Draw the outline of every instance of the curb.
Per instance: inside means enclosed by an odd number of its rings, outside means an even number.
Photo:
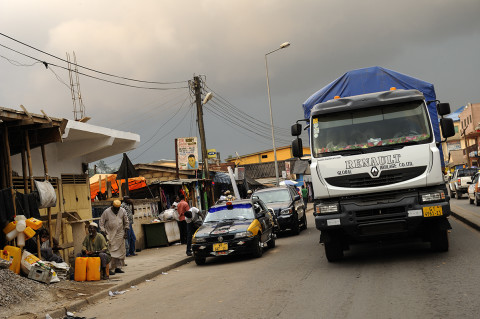
[[[456,212],[451,211],[451,215],[457,219],[461,221],[467,225],[475,229],[475,230],[480,231],[480,225],[477,224],[460,215],[455,213]]]
[[[63,318],[66,314],[66,312],[75,312],[83,308],[88,305],[93,304],[104,298],[109,297],[108,291],[117,291],[124,290],[145,281],[150,278],[155,277],[161,274],[170,270],[181,266],[190,262],[194,260],[193,256],[184,258],[184,259],[167,266],[161,268],[133,279],[127,282],[122,283],[111,287],[109,289],[103,290],[91,296],[85,298],[85,299],[74,302],[66,307],[64,307],[50,311],[40,314],[40,317],[45,317],[47,313],[53,318]]]

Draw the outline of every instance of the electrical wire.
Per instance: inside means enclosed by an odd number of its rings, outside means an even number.
[[[1,57],[6,60],[10,63],[15,66],[21,66],[26,67],[35,66],[33,65],[37,64],[42,62],[35,62],[31,64],[24,64],[12,59],[10,59],[2,55],[0,55],[0,57]]]
[[[87,77],[91,78],[105,82],[118,85],[123,86],[134,88],[153,90],[163,90],[184,89],[189,87],[173,87],[167,88],[149,87],[145,87],[127,84],[109,80],[97,77],[80,72],[77,72],[77,73]],[[53,66],[64,69],[65,70],[69,70],[68,68],[41,60],[20,52],[4,45],[0,43],[0,46],[22,55],[39,62],[43,63],[46,68],[48,68],[48,66]]]
[[[96,70],[91,68],[76,64],[77,63],[72,63],[66,60],[49,53],[46,52],[27,44],[2,33],[0,33],[0,35],[5,37],[20,44],[49,56],[59,60],[84,69],[97,73],[104,75],[121,79],[126,80],[137,82],[151,84],[173,84],[186,83],[187,81],[165,82],[147,81],[134,79],[126,77],[119,76]]]

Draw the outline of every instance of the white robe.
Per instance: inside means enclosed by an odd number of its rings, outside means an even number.
[[[111,264],[112,268],[121,268],[124,264],[124,260],[126,255],[126,251],[124,235],[129,228],[129,223],[126,211],[120,207],[117,214],[114,213],[111,207],[109,207],[102,213],[100,221],[100,229],[106,233],[110,252],[112,259]]]

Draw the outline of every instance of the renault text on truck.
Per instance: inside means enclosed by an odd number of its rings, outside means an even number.
[[[320,241],[324,243],[326,256],[329,261],[336,261],[343,258],[343,253],[351,244],[404,237],[419,237],[431,243],[431,248],[436,251],[448,251],[448,223],[447,217],[450,213],[449,199],[442,173],[440,152],[434,137],[433,127],[424,96],[419,90],[392,90],[348,97],[340,97],[315,105],[311,111],[309,120],[311,155],[311,171],[314,194],[314,212],[316,228],[321,231]],[[297,136],[292,145],[294,156],[302,157],[301,124],[292,125],[292,135]],[[442,118],[440,124],[444,137],[453,136],[454,131],[452,119]],[[450,106],[446,103],[435,103],[440,116],[450,113]]]

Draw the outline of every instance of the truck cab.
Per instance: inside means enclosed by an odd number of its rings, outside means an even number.
[[[449,199],[443,177],[440,153],[435,140],[428,109],[423,94],[416,90],[393,90],[335,99],[315,105],[308,120],[310,127],[311,167],[314,195],[314,212],[316,228],[321,231],[320,240],[325,246],[326,257],[330,261],[337,261],[343,258],[343,253],[351,244],[404,237],[418,237],[430,242],[433,250],[448,251],[448,237],[447,232],[450,227],[447,217],[450,213]],[[454,132],[452,119],[442,118],[440,123],[444,137],[453,136]],[[301,155],[301,140],[297,137],[291,146],[295,156]],[[441,116],[450,113],[448,104],[440,103],[436,106]],[[301,131],[301,125],[297,123],[292,128],[292,135],[298,136]]]

